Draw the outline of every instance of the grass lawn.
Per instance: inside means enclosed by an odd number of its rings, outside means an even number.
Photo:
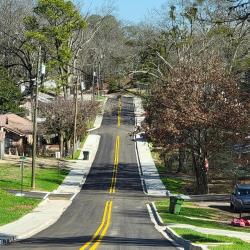
[[[105,101],[107,97],[105,96],[99,96],[101,95],[97,96],[96,100],[99,101]]]
[[[191,186],[192,186],[193,182],[189,180],[176,177],[171,177],[167,176],[167,170],[163,163],[160,159],[159,154],[159,152],[155,150],[151,150],[151,153],[158,171],[161,179],[167,190],[174,194],[188,194],[187,188]]]
[[[79,150],[82,148],[83,148],[85,142],[88,136],[88,132],[81,141],[79,146],[80,149],[79,149],[76,150],[73,155],[73,157],[72,159],[72,155],[70,156],[65,157],[66,160],[78,160],[81,152],[81,150]],[[92,128],[94,123],[94,121],[91,121],[91,124],[88,125],[89,128]]]
[[[166,177],[162,177],[161,179],[167,190],[169,190],[171,193],[176,194],[186,194],[185,190],[185,186],[186,184],[184,180],[174,178]]]
[[[59,174],[58,171],[57,167],[53,168],[36,168],[36,190],[45,191],[52,191],[58,187],[63,181],[65,177],[69,172],[68,170],[61,170]],[[20,187],[20,169],[19,165],[5,164],[0,164],[0,189],[19,189]],[[24,190],[30,190],[31,182],[31,167],[26,165],[24,168],[24,179],[23,186]]]
[[[20,197],[17,197],[4,191],[0,189],[0,225],[3,225],[11,222],[16,220],[29,212],[34,208],[37,206],[40,201],[40,200],[36,199]]]
[[[176,215],[168,213],[169,201],[159,201],[155,203],[158,211],[165,224],[177,223],[180,224],[187,224],[205,228],[214,228],[226,230],[241,231],[245,231],[250,233],[250,228],[234,227],[228,224],[220,222],[222,220],[227,220],[228,222],[232,221],[230,217],[225,217],[225,214],[215,209],[203,208],[198,207],[194,207],[192,203],[186,202],[182,207],[180,215]],[[188,217],[195,217],[198,219],[186,218]],[[215,220],[217,221],[210,221],[206,219]]]
[[[183,238],[197,244],[216,243],[232,243],[232,245],[220,245],[211,247],[211,246],[208,248],[217,250],[230,249],[245,250],[250,249],[250,244],[239,239],[225,236],[211,235],[203,234],[190,229],[180,228],[173,228],[174,231]]]

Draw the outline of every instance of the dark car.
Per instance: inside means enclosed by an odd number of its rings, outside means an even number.
[[[230,201],[230,207],[236,212],[242,212],[248,210],[250,210],[250,185],[248,184],[237,184],[235,187],[235,189],[231,196]]]

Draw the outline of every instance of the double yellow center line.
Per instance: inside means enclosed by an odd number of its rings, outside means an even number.
[[[106,201],[102,219],[102,221],[92,238],[81,247],[80,250],[84,250],[88,249],[89,250],[93,250],[97,249],[106,233],[109,227],[111,222],[111,218],[113,202],[112,200],[108,200],[110,201]],[[112,179],[111,185],[109,189],[109,194],[114,194],[116,191],[116,187],[117,177],[119,162],[120,142],[120,137],[118,134],[116,138],[114,157],[114,165]],[[118,127],[120,127],[121,123],[121,119],[122,103],[121,98],[119,98],[118,109],[118,115],[117,122]]]
[[[106,202],[103,215],[102,221],[95,233],[90,240],[91,241],[86,242],[80,249],[81,250],[87,250],[85,249],[93,250],[97,249],[106,233],[109,227],[111,220],[112,208],[113,202],[112,200]],[[114,157],[114,166],[112,180],[111,185],[109,191],[110,194],[114,194],[116,189],[116,185],[118,169],[119,161],[120,142],[120,138],[119,134],[116,138],[115,150]]]
[[[114,166],[112,180],[111,185],[109,191],[110,195],[111,194],[115,193],[116,187],[117,175],[118,171],[119,159],[120,143],[120,137],[119,134],[116,138],[115,152],[114,155]]]
[[[118,127],[120,127],[121,123],[121,116],[122,106],[122,102],[121,98],[119,98],[118,105],[118,114],[117,119]]]
[[[97,249],[97,248],[101,242],[107,231],[109,227],[111,220],[112,208],[113,202],[111,201],[107,201],[105,205],[102,221],[100,225],[95,233],[92,237],[91,240],[84,244],[80,249],[81,250],[87,250],[85,249],[93,250]]]

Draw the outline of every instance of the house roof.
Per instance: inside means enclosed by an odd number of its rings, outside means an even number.
[[[27,119],[24,118],[15,114],[3,114],[5,115],[0,115],[0,127],[4,127],[7,130],[16,133],[20,135],[25,135],[32,134],[32,122]]]

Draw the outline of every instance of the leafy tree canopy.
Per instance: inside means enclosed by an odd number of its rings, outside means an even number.
[[[34,9],[35,16],[30,16],[25,19],[26,27],[27,31],[26,34],[28,38],[35,40],[42,44],[44,49],[51,57],[49,63],[51,67],[61,66],[65,66],[65,64],[68,64],[72,56],[72,53],[70,45],[70,39],[75,31],[85,28],[86,24],[85,20],[81,16],[80,12],[76,8],[72,1],[58,0],[39,0],[37,5]]]
[[[21,93],[19,89],[11,79],[9,78],[7,73],[5,69],[1,68],[0,69],[0,112],[1,114],[10,113],[15,113],[19,114],[23,113],[23,109],[19,107],[21,102],[22,97]]]

